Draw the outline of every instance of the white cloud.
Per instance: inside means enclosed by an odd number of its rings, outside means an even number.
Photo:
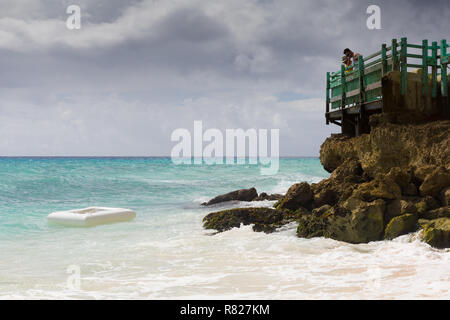
[[[371,32],[366,29],[366,4],[347,0],[272,1],[266,0],[77,0],[82,9],[82,30],[67,30],[65,5],[74,4],[69,0],[0,0],[0,135],[0,155],[164,155],[170,152],[170,132],[176,128],[193,126],[193,120],[203,120],[205,126],[217,128],[280,128],[282,155],[317,155],[321,143],[330,132],[339,130],[338,126],[324,126],[324,107],[325,72],[337,70],[343,47],[351,47],[365,55],[374,52],[393,37],[406,35],[417,42],[427,33],[430,39],[437,40],[448,34],[449,20],[443,18],[449,9],[414,4],[412,0],[401,0],[394,4],[381,1],[383,31]],[[411,14],[424,23],[416,24],[410,21]],[[408,15],[403,14],[405,6],[409,8]]]

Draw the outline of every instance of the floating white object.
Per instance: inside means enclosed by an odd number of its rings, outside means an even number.
[[[89,227],[104,224],[108,224],[133,220],[137,216],[135,212],[129,209],[101,207],[90,207],[82,209],[77,209],[66,211],[54,212],[48,215],[47,219],[50,223],[54,223],[66,226],[81,227]]]

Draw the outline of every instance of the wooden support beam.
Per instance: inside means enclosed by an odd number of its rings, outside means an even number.
[[[428,91],[428,40],[423,40],[422,43],[422,94],[423,96],[427,95]]]
[[[345,65],[342,64],[341,67],[341,109],[344,109],[346,105],[346,80],[345,69]]]
[[[388,63],[387,62],[387,48],[386,44],[382,44],[382,76],[384,76],[387,72]]]
[[[396,71],[400,71],[398,56],[397,45],[398,47],[397,41],[396,39],[392,39],[391,49],[392,53],[392,58],[391,56],[392,62],[392,70]]]
[[[401,61],[401,95],[406,95],[407,89],[407,38],[403,37],[401,40],[400,63]]]
[[[359,85],[359,103],[362,104],[365,102],[365,91],[364,72],[364,60],[362,54],[358,59],[358,65]]]
[[[441,59],[441,93],[443,97],[448,97],[448,84],[447,79],[448,81],[447,74],[448,60],[447,49],[447,45],[446,40],[441,40],[441,53],[440,51]]]
[[[331,73],[327,72],[326,77],[326,122],[327,126],[329,123],[329,119],[328,115],[330,107],[330,74]]]
[[[438,47],[437,42],[432,42],[432,54],[431,58],[432,72],[432,97],[435,98],[437,97],[437,53]]]

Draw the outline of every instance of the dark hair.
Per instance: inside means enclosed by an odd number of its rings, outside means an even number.
[[[350,52],[352,51],[348,48],[346,48],[345,50],[344,48],[343,54],[345,54],[345,55]]]

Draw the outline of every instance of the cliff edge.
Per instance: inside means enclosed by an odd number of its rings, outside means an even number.
[[[351,243],[364,243],[393,238],[420,230],[420,237],[429,244],[437,248],[450,248],[450,120],[442,120],[417,123],[406,122],[392,114],[378,114],[370,117],[371,132],[357,137],[349,137],[341,135],[333,135],[324,142],[320,151],[320,160],[326,170],[331,173],[330,177],[315,184],[299,183],[292,185],[284,196],[275,204],[274,209],[260,208],[244,208],[210,213],[204,219],[204,227],[221,231],[244,224],[254,224],[254,231],[272,232],[277,228],[294,220],[298,222],[297,236],[305,238],[324,237]]]

